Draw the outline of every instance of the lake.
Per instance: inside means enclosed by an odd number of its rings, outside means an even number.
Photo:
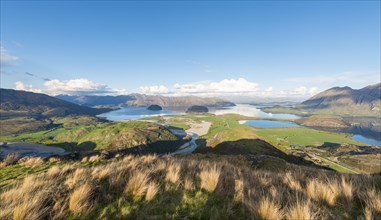
[[[132,120],[141,119],[147,117],[171,115],[185,114],[186,107],[163,107],[163,110],[159,111],[155,111],[147,110],[146,107],[121,107],[120,109],[102,114],[97,116],[103,117],[111,121],[117,121]],[[293,119],[297,119],[301,117],[295,115],[289,114],[278,114],[266,113],[262,111],[254,105],[244,104],[237,104],[236,106],[228,107],[217,108],[209,107],[209,112],[213,114],[219,115],[232,113],[247,116],[253,117],[274,118]]]
[[[108,119],[106,120],[115,121],[136,120],[148,117],[159,116],[184,114],[185,110],[178,108],[173,108],[169,107],[164,109],[160,111],[153,111],[149,110],[145,107],[121,107],[120,109],[113,111],[112,111],[98,115],[98,117],[102,117]]]
[[[261,109],[254,105],[246,104],[237,104],[236,106],[223,108],[210,108],[208,112],[218,115],[233,113],[234,114],[238,114],[251,117],[271,118],[284,119],[297,119],[302,117],[296,115],[290,114],[275,114],[263,112]]]

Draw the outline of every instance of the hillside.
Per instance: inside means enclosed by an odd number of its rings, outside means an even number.
[[[177,149],[182,144],[182,140],[180,139],[163,126],[154,123],[135,121],[128,121],[130,122],[108,123],[89,125],[84,125],[54,129],[47,131],[25,134],[14,136],[4,136],[0,137],[0,141],[11,142],[23,142],[36,143],[61,147],[71,152],[95,150],[122,150],[129,149],[129,152],[134,153],[145,153],[149,152],[154,153],[160,153],[171,152]]]
[[[116,106],[120,105],[135,106],[146,107],[151,105],[170,106],[183,106],[202,105],[210,107],[215,107],[234,106],[234,103],[222,99],[216,98],[207,98],[192,96],[181,96],[175,97],[147,95],[134,93],[136,94],[116,96],[72,96],[62,95],[56,96],[57,98],[74,103],[87,106],[92,106],[107,105]]]
[[[302,219],[377,219],[381,212],[380,176],[347,175],[329,171],[288,164],[283,164],[280,171],[255,169],[242,157],[236,156],[197,155],[160,157],[152,155],[139,156],[119,155],[112,157],[96,155],[74,162],[55,158],[45,161],[38,158],[22,159],[0,169],[0,219],[162,219],[285,219],[289,220]]]
[[[38,115],[50,117],[57,116],[63,117],[69,115],[88,115],[93,116],[109,111],[109,109],[99,109],[82,106],[75,104],[56,98],[43,94],[36,93],[9,89],[0,89],[0,109],[2,118],[12,113],[24,115]]]
[[[371,85],[358,90],[347,87],[335,87],[322,92],[301,103],[297,108],[315,113],[321,113],[341,115],[362,116],[381,116],[381,83],[373,85]]]
[[[117,106],[123,104],[127,102],[135,99],[134,96],[128,95],[108,96],[110,95],[104,96],[90,96],[92,95],[77,96],[63,95],[59,95],[55,97],[69,102],[71,102],[79,105],[90,106]]]

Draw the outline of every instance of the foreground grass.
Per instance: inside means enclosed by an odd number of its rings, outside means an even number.
[[[326,219],[356,218],[363,219],[370,216],[375,218],[381,214],[380,176],[347,175],[299,166],[290,166],[282,172],[254,170],[239,157],[216,157],[197,155],[174,157],[159,157],[152,155],[136,157],[128,155],[104,161],[100,158],[88,159],[96,163],[76,163],[63,166],[53,166],[45,172],[29,175],[17,184],[0,188],[0,219],[104,219],[177,219],[181,218],[206,219]]]

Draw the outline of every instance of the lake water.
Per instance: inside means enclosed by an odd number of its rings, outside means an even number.
[[[253,127],[260,128],[279,128],[296,127],[301,127],[301,126],[292,122],[277,121],[269,120],[243,120],[239,122],[241,123],[239,124],[245,124]]]
[[[184,107],[165,107],[160,111],[154,111],[148,110],[144,107],[122,107],[122,108],[99,115],[99,117],[103,117],[111,121],[115,121],[134,120],[143,118],[148,117],[158,116],[171,115],[185,114],[186,108]],[[239,104],[231,107],[217,108],[209,108],[209,112],[213,114],[219,115],[232,113],[247,116],[254,117],[273,118],[294,119],[301,118],[295,115],[289,114],[278,114],[266,113],[262,111],[254,105],[244,104]]]
[[[97,116],[106,118],[107,120],[114,121],[134,120],[149,117],[157,116],[172,115],[176,115],[184,113],[186,111],[175,108],[166,108],[160,111],[153,111],[149,110],[145,107],[122,107],[122,108],[99,115]]]
[[[223,108],[212,108],[208,109],[211,110],[208,112],[218,115],[227,114],[231,113],[238,114],[251,117],[271,118],[286,119],[297,119],[301,117],[296,115],[290,114],[275,114],[263,112],[260,108],[257,108],[257,106],[248,104],[237,104],[236,106]]]
[[[356,135],[358,134],[354,135],[353,134],[352,139],[353,139],[357,141],[373,145],[378,146],[380,146],[381,148],[381,141],[379,140],[368,138],[362,135]]]

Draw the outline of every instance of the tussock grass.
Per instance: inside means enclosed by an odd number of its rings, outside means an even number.
[[[204,189],[209,192],[213,192],[216,188],[219,181],[219,179],[221,172],[220,168],[215,164],[212,166],[207,168],[203,168],[200,172],[199,176],[201,181],[201,188]]]
[[[19,163],[27,167],[31,167],[33,168],[43,164],[44,162],[42,158],[38,157],[26,157],[21,159],[20,158]]]
[[[173,184],[177,185],[179,184],[180,176],[181,165],[178,163],[172,163],[167,166],[166,180],[172,183]]]
[[[70,219],[74,218],[93,219],[97,216],[106,219],[112,218],[123,219],[151,218],[164,219],[180,219],[184,218],[199,219],[321,219],[327,218],[340,219],[349,213],[356,215],[351,217],[363,219],[376,219],[381,210],[381,194],[377,186],[380,176],[343,175],[330,171],[325,171],[309,168],[289,168],[284,172],[275,172],[251,168],[238,161],[239,166],[224,157],[214,160],[210,158],[199,158],[193,155],[180,157],[138,156],[129,155],[122,158],[105,160],[101,163],[87,163],[75,162],[60,168],[58,164],[39,174],[30,175],[17,183],[6,188],[0,188],[0,219]],[[364,210],[350,213],[349,209]]]
[[[149,201],[153,199],[158,192],[159,190],[159,185],[156,183],[152,182],[148,184],[147,188],[147,192],[145,198],[145,200]]]
[[[258,205],[256,212],[257,217],[260,219],[266,220],[281,219],[283,218],[283,211],[281,210],[281,206],[276,202],[272,200],[267,197],[261,199]]]
[[[144,194],[148,187],[149,177],[149,172],[147,171],[140,171],[138,170],[133,173],[132,173],[130,178],[124,191],[127,195],[134,196],[141,196]]]
[[[335,180],[330,180],[327,182],[320,181],[315,179],[313,179],[308,182],[307,187],[307,193],[310,198],[315,200],[318,201],[323,201],[327,203],[328,205],[333,206],[335,205],[337,201],[337,197],[339,196],[340,192],[340,188],[338,184]]]
[[[79,214],[87,213],[90,209],[91,211],[93,201],[92,200],[94,196],[94,188],[91,184],[87,183],[85,183],[74,190],[71,194],[69,200],[69,209],[73,212]]]
[[[286,219],[291,220],[301,219],[306,220],[311,220],[315,219],[315,215],[312,211],[310,207],[310,203],[307,201],[303,201],[301,202],[297,200],[296,203],[291,206],[288,210],[286,215]]]

